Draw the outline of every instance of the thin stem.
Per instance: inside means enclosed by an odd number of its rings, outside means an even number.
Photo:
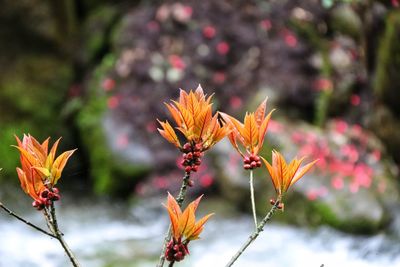
[[[167,266],[169,267],[173,267],[173,266],[175,262],[176,261],[171,261],[169,265]]]
[[[256,214],[256,209],[254,193],[253,175],[253,170],[250,170],[250,190],[251,198],[252,210],[255,226],[256,230],[257,229],[257,224],[258,226]]]
[[[187,187],[189,183],[190,177],[190,172],[185,172],[180,190],[180,191],[176,200],[179,206],[180,207],[181,207],[186,195]],[[164,239],[164,241],[162,249],[157,267],[161,267],[164,265],[165,259],[165,253],[167,246],[168,242],[170,241],[171,235],[171,225],[169,225],[169,227]]]
[[[50,207],[50,212],[51,222],[50,222],[54,230],[54,233],[59,241],[74,267],[80,267],[80,265],[73,253],[63,238],[63,234],[62,233],[59,229],[57,219],[54,204],[53,202],[52,205]]]
[[[235,262],[247,248],[258,236],[263,230],[264,227],[266,223],[270,220],[277,209],[280,201],[276,201],[276,202],[268,213],[263,219],[257,227],[255,231],[252,235],[250,235],[246,242],[243,245],[238,251],[232,258],[226,266],[227,267],[228,267],[232,266]]]
[[[57,238],[57,236],[35,225],[21,217],[5,206],[0,201],[0,207],[10,215],[14,217],[22,222],[40,232],[49,236],[53,238]]]

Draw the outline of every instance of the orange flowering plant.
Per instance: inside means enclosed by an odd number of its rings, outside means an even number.
[[[201,163],[201,159],[203,152],[209,149],[229,133],[229,129],[218,118],[218,114],[212,115],[212,102],[211,104],[212,95],[207,97],[204,93],[202,88],[199,84],[197,90],[187,93],[181,89],[180,94],[179,101],[172,101],[172,104],[165,103],[177,126],[176,128],[183,136],[186,144],[182,145],[174,129],[168,121],[163,122],[159,121],[162,129],[157,129],[165,139],[180,149],[184,154],[184,159],[182,163],[187,173],[196,172]]]
[[[279,208],[283,209],[283,204],[282,199],[284,195],[287,191],[289,187],[293,185],[309,171],[317,161],[317,160],[300,167],[305,158],[298,159],[296,157],[288,164],[285,159],[280,153],[276,151],[272,151],[272,166],[266,159],[262,158],[269,173],[274,187],[277,194],[277,199],[280,203]],[[271,200],[271,203],[274,204],[276,200]]]
[[[227,122],[232,130],[228,136],[232,145],[242,157],[244,161],[244,169],[250,170],[261,166],[261,161],[258,155],[263,145],[268,126],[273,110],[266,115],[266,107],[267,99],[265,99],[258,107],[254,113],[246,113],[243,124],[233,117],[224,113],[220,113]],[[238,141],[243,147],[245,151],[242,151],[239,147]]]
[[[199,236],[203,229],[204,225],[207,221],[213,214],[209,214],[196,221],[195,214],[197,208],[202,197],[202,195],[188,205],[182,213],[181,209],[173,196],[168,193],[168,199],[166,207],[171,221],[172,227],[172,238],[167,246],[166,255],[166,259],[171,262],[177,261],[178,262],[182,260],[189,253],[188,246],[189,242],[193,240],[199,239]]]
[[[187,180],[191,172],[196,172],[204,152],[227,135],[231,144],[243,159],[243,168],[250,171],[250,184],[251,198],[255,227],[255,231],[226,266],[232,266],[243,252],[256,238],[277,209],[283,209],[282,198],[287,189],[302,177],[314,165],[315,161],[299,168],[304,159],[295,159],[287,165],[282,155],[274,150],[272,165],[259,155],[263,145],[268,126],[273,110],[267,114],[266,109],[267,98],[262,102],[253,113],[246,113],[243,123],[228,114],[219,112],[223,121],[219,121],[217,115],[212,115],[212,96],[207,97],[200,86],[194,91],[186,92],[181,89],[179,100],[166,105],[177,126],[175,130],[168,121],[163,122],[159,121],[161,127],[159,131],[164,138],[178,148],[185,154],[182,164],[185,168],[185,175],[183,184],[176,200],[169,193],[166,207],[170,218],[170,230],[166,236],[163,249],[157,266],[162,267],[166,258],[170,262],[169,266],[173,266],[174,262],[182,261],[189,252],[187,246],[190,240],[197,239],[211,213],[196,222],[194,214],[201,197],[190,203],[182,213],[181,207],[186,190]],[[272,202],[272,207],[262,221],[258,224],[255,209],[253,178],[253,169],[257,168],[262,166],[262,159],[270,174],[275,189],[278,195],[277,200]],[[185,141],[181,146],[181,139]]]
[[[17,146],[15,146],[20,152],[21,168],[17,167],[16,169],[23,191],[34,199],[33,206],[39,210],[49,206],[55,201],[60,200],[59,190],[55,187],[54,187],[60,178],[63,170],[68,160],[74,152],[75,150],[66,151],[56,158],[55,155],[60,140],[59,138],[48,152],[49,138],[42,143],[39,143],[35,138],[30,135],[24,135],[22,141],[16,136]]]
[[[202,196],[189,203],[186,208],[182,208],[188,186],[193,186],[189,176],[198,170],[203,154],[227,135],[234,148],[243,159],[243,166],[245,170],[250,170],[250,192],[255,226],[255,230],[226,266],[232,266],[248,246],[256,239],[276,210],[283,210],[283,198],[288,189],[300,179],[312,168],[316,161],[301,166],[304,160],[295,158],[288,163],[278,151],[272,151],[272,164],[260,155],[273,110],[267,114],[266,109],[267,98],[262,102],[254,112],[246,113],[243,123],[228,114],[220,112],[213,113],[212,95],[207,96],[199,84],[198,89],[187,92],[181,90],[178,100],[165,104],[175,123],[174,127],[167,121],[158,121],[160,125],[159,132],[165,139],[179,149],[183,154],[182,164],[184,168],[184,176],[178,196],[174,198],[169,192],[165,207],[170,218],[170,226],[165,238],[159,261],[157,267],[163,267],[165,259],[169,261],[170,267],[184,259],[189,253],[188,245],[192,241],[198,239],[206,223],[213,213],[196,220],[196,211]],[[79,263],[66,243],[58,226],[54,202],[60,199],[59,191],[56,186],[68,161],[76,150],[67,150],[56,157],[56,151],[60,142],[60,138],[49,148],[49,138],[42,142],[37,141],[34,137],[28,134],[23,136],[22,140],[16,137],[17,143],[16,147],[20,153],[21,166],[16,168],[22,190],[34,200],[32,205],[38,210],[43,212],[49,230],[43,229],[27,221],[10,210],[0,202],[0,207],[11,215],[39,231],[58,240],[62,246],[74,267],[79,267]],[[256,215],[253,181],[253,170],[262,166],[262,160],[266,167],[277,195],[271,202],[272,207],[259,224]]]
[[[59,241],[74,267],[80,267],[79,263],[65,241],[62,233],[59,228],[56,216],[54,202],[60,199],[59,191],[55,186],[60,178],[69,158],[71,157],[75,150],[69,150],[56,157],[56,152],[60,139],[55,142],[49,151],[49,137],[41,143],[36,140],[32,135],[24,135],[21,141],[16,135],[17,146],[13,146],[19,150],[21,166],[16,168],[17,174],[22,188],[24,192],[34,199],[32,205],[38,210],[42,211],[48,227],[48,230],[43,229],[27,221],[6,207],[0,201],[0,207],[14,217],[37,230]]]

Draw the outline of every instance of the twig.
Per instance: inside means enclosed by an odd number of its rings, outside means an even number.
[[[0,207],[10,215],[14,217],[22,222],[38,231],[42,232],[42,233],[47,235],[53,238],[57,238],[57,236],[37,226],[26,220],[12,211],[10,209],[3,205],[4,204],[0,202]]]
[[[257,221],[256,212],[255,200],[254,193],[253,174],[253,170],[250,170],[250,190],[251,198],[252,210],[255,226],[256,230],[258,225]]]
[[[57,239],[58,239],[64,250],[69,258],[71,262],[74,267],[80,267],[80,265],[73,253],[63,238],[63,233],[59,230],[54,204],[53,202],[52,205],[50,207],[50,214],[51,220],[50,222],[52,226]]]
[[[173,267],[173,266],[175,262],[176,261],[171,261],[169,265],[167,266],[169,267]]]
[[[180,191],[176,200],[179,206],[181,207],[186,195],[187,187],[189,183],[190,176],[190,172],[185,172],[180,190]],[[157,267],[161,267],[164,265],[165,259],[165,253],[167,246],[168,242],[170,241],[171,235],[171,226],[170,224],[167,232],[165,236],[162,250]]]
[[[268,213],[260,223],[255,231],[252,235],[250,235],[248,239],[239,250],[232,258],[226,266],[227,267],[228,267],[232,266],[235,262],[247,248],[258,236],[263,230],[264,227],[266,223],[270,220],[277,209],[280,201],[276,201],[276,202]]]

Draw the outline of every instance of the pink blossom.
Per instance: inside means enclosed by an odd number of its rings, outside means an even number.
[[[313,86],[316,91],[325,91],[332,90],[333,88],[333,84],[331,80],[326,78],[320,78],[316,80],[315,79]]]
[[[206,174],[204,175],[203,175],[199,178],[201,186],[206,187],[206,188],[212,185],[214,181],[214,179],[211,175],[207,174]]]
[[[222,55],[226,55],[229,52],[230,48],[229,44],[227,42],[223,41],[218,43],[216,48],[218,53]]]
[[[216,34],[216,30],[215,27],[211,26],[207,26],[203,28],[202,32],[204,37],[208,39],[212,39]]]
[[[168,187],[168,181],[165,177],[159,176],[154,179],[152,183],[154,187],[158,188],[159,189],[164,189]]]
[[[127,146],[129,143],[129,139],[127,135],[125,134],[120,134],[117,139],[117,145],[119,148],[123,148]]]
[[[345,133],[348,129],[348,124],[343,120],[338,119],[336,120],[335,121],[335,130],[336,132],[341,134]]]
[[[221,71],[218,71],[214,73],[213,77],[213,81],[218,84],[221,84],[225,82],[226,78],[226,77],[225,73]]]
[[[104,79],[102,83],[102,87],[104,90],[105,91],[110,91],[114,89],[116,84],[114,79],[109,78],[105,78],[107,79]]]
[[[269,19],[265,19],[261,21],[260,24],[261,28],[264,30],[268,31],[272,28],[272,24],[270,20]]]
[[[118,107],[120,103],[120,101],[118,97],[116,96],[112,96],[108,98],[107,103],[107,104],[110,109],[114,109]]]
[[[350,103],[354,106],[359,106],[360,102],[361,102],[360,97],[359,95],[353,94],[350,99]]]
[[[284,30],[283,32],[284,38],[285,43],[290,47],[296,47],[298,43],[298,40],[296,36],[292,32],[288,30]]]
[[[339,190],[343,188],[344,186],[344,184],[343,177],[339,175],[337,176],[336,176],[331,180],[331,184],[334,189]]]
[[[159,23],[156,21],[153,20],[147,23],[147,29],[154,32],[159,31],[160,27]]]
[[[172,67],[177,69],[182,70],[186,68],[186,64],[185,63],[181,57],[177,55],[170,55],[169,58],[169,63],[170,63]]]
[[[348,144],[341,147],[340,151],[343,156],[347,157],[350,162],[356,162],[359,158],[359,154],[357,148],[352,144]]]
[[[153,122],[148,122],[146,125],[146,130],[147,132],[152,133],[156,131],[157,129],[157,127],[155,123]]]
[[[236,110],[242,107],[243,105],[242,99],[240,97],[236,96],[232,96],[230,99],[230,106],[234,109]]]
[[[372,169],[368,166],[365,164],[360,163],[355,166],[354,173],[354,182],[363,187],[368,188],[371,186],[372,180]]]
[[[284,126],[282,124],[275,120],[271,119],[270,119],[268,127],[268,130],[273,133],[279,133],[283,131],[284,130]]]

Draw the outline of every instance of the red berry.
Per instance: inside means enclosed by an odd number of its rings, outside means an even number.
[[[262,164],[261,161],[257,161],[256,164],[257,167],[261,167]]]
[[[250,164],[251,162],[252,161],[248,158],[250,157],[245,157],[244,160],[244,164]]]
[[[252,169],[257,167],[257,163],[254,161],[252,161],[250,165]]]
[[[53,186],[52,191],[53,193],[58,194],[59,193],[59,189],[54,187]]]
[[[270,204],[273,205],[275,205],[276,201],[275,200],[271,198],[270,200]]]
[[[202,156],[202,153],[198,151],[197,151],[193,153],[194,157],[198,158]]]
[[[186,154],[186,159],[190,159],[188,160],[193,159],[193,153],[190,152]]]
[[[256,161],[260,161],[260,157],[256,155],[254,157],[255,162]]]
[[[251,169],[251,165],[249,164],[244,164],[244,169],[249,170],[247,169]]]
[[[192,167],[191,166],[187,166],[186,168],[185,166],[185,172],[188,173],[192,171]]]
[[[254,161],[255,160],[255,156],[254,155],[250,155],[249,157],[250,161]]]
[[[45,189],[46,190],[42,191],[41,196],[43,198],[47,198],[48,194],[49,194],[49,190]]]
[[[191,167],[193,172],[197,172],[198,171],[198,167],[199,166],[195,165]]]
[[[196,144],[194,148],[194,151],[200,151],[201,153],[202,149],[202,145],[200,144]]]
[[[189,152],[191,149],[191,145],[189,143],[185,143],[182,148],[183,148],[184,152]]]

